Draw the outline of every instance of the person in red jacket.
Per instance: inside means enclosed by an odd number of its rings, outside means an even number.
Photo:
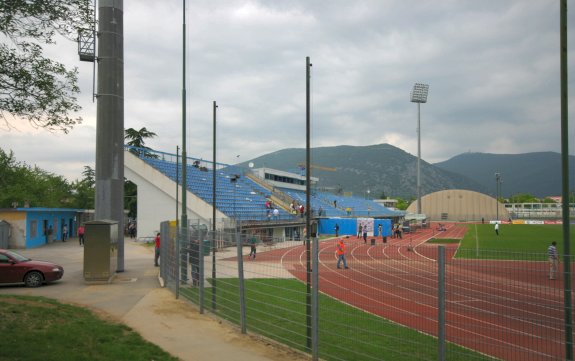
[[[345,245],[342,239],[340,239],[336,247],[336,254],[338,258],[337,264],[337,268],[340,269],[340,263],[343,261],[344,268],[346,269],[350,268],[347,265],[345,254]]]
[[[159,265],[158,260],[160,256],[160,245],[161,241],[160,237],[160,233],[157,233],[157,235],[155,238],[155,253],[154,264],[157,268]]]
[[[85,243],[84,242],[85,229],[83,225],[80,225],[77,230],[78,235],[79,243],[81,246]]]

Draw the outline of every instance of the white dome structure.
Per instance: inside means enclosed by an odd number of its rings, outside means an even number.
[[[475,191],[453,189],[455,190],[444,190],[425,195],[421,199],[421,209],[429,221],[481,221],[482,219],[486,222],[492,220],[496,220],[498,215],[499,220],[509,220],[509,214],[504,205],[492,197]],[[416,201],[409,205],[407,209],[407,213],[416,213],[417,209]]]

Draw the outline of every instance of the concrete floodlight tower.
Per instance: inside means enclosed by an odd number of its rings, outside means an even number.
[[[413,89],[411,93],[411,102],[418,103],[418,119],[417,124],[418,146],[417,174],[417,214],[421,214],[421,178],[420,173],[421,151],[421,142],[420,119],[420,103],[426,103],[428,94],[429,84],[415,83]]]
[[[123,0],[99,0],[98,57],[97,121],[96,140],[95,184],[95,218],[118,221],[118,259],[117,272],[124,272],[124,239],[123,235],[124,219],[124,101],[123,46]]]

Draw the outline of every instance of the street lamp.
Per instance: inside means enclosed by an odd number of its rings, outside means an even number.
[[[420,120],[420,103],[426,103],[428,94],[429,84],[415,83],[412,90],[411,95],[411,102],[418,104],[418,120],[417,124],[418,146],[417,174],[417,214],[421,214],[421,180],[420,173],[421,151],[421,143]]]

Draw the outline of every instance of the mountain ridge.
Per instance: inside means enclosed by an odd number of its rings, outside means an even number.
[[[422,195],[446,189],[464,189],[476,191],[494,196],[496,186],[495,173],[499,171],[502,181],[501,194],[506,197],[518,193],[530,193],[538,197],[557,195],[561,192],[561,179],[560,154],[555,152],[538,152],[514,154],[473,153],[467,152],[455,156],[445,161],[432,164],[421,159],[421,175]],[[335,168],[336,171],[312,168],[312,175],[319,178],[317,188],[331,190],[337,192],[351,192],[356,196],[379,198],[383,195],[392,197],[411,198],[416,196],[417,168],[417,157],[397,147],[384,143],[375,145],[359,146],[343,145],[311,148],[311,165],[327,168]],[[305,148],[286,148],[237,164],[247,169],[250,162],[257,168],[265,167],[298,173],[298,164],[305,164]],[[570,156],[570,179],[574,179],[575,157]]]

